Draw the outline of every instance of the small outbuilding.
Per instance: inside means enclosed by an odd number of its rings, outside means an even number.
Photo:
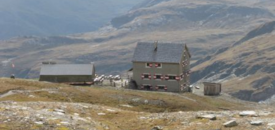
[[[74,85],[75,84],[79,85],[84,84],[93,84],[95,76],[95,68],[93,64],[59,64],[47,62],[43,62],[40,73],[39,81],[45,81],[57,83],[65,83]]]
[[[204,95],[213,96],[215,96],[220,95],[221,91],[221,86],[223,86],[219,83],[215,83],[205,82],[203,83],[204,85]]]

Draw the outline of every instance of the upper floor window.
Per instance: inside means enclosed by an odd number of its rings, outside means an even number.
[[[160,63],[155,63],[155,67],[158,68],[162,68],[162,64]]]
[[[162,64],[160,63],[146,63],[145,66],[146,68],[150,68],[154,67],[158,68],[162,68]]]
[[[146,63],[146,68],[150,68],[153,67],[153,63]]]

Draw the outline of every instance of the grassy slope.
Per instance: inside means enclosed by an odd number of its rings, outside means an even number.
[[[0,100],[1,101],[9,100],[20,101],[46,101],[69,102],[75,102],[95,104],[126,109],[136,111],[155,112],[174,111],[186,111],[209,110],[232,109],[242,109],[243,107],[240,103],[225,101],[221,99],[212,97],[204,97],[191,94],[174,94],[168,93],[146,92],[141,91],[121,90],[116,90],[111,88],[89,87],[73,87],[61,84],[41,83],[34,81],[20,80],[0,79],[0,93],[4,93],[10,90],[18,89],[23,90],[39,90],[47,88],[58,89],[58,93],[50,93],[46,91],[32,92],[25,94],[17,94],[5,97]],[[119,105],[128,104],[135,106],[132,108],[124,108]],[[29,95],[34,95],[36,98],[30,98]],[[146,99],[149,103],[144,103]]]
[[[263,68],[274,65],[275,63],[275,58],[274,60],[275,54],[274,52],[275,50],[271,48],[275,48],[274,42],[273,42],[275,39],[273,34],[268,34],[261,36],[250,40],[232,48],[231,48],[227,51],[223,53],[213,57],[211,60],[207,61],[202,64],[199,65],[194,68],[194,71],[203,69],[205,67],[211,65],[215,61],[223,61],[229,64],[233,64],[239,62],[237,61],[241,61],[243,65],[248,66],[248,69],[249,68],[255,65],[259,65]],[[238,79],[233,79],[230,81],[225,83],[225,87],[228,92],[232,92],[238,90],[240,90],[240,86],[243,89],[254,89],[250,86],[253,81],[257,80],[266,76],[271,76],[269,77],[274,78],[274,74],[269,74],[258,70],[257,74],[251,75],[242,80]]]

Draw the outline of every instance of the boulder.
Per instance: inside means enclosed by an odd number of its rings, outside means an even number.
[[[234,120],[230,120],[232,121],[229,121],[223,124],[225,127],[233,127],[238,125],[236,121]]]
[[[43,125],[43,122],[39,121],[38,122],[34,122],[36,123],[34,124]]]
[[[160,126],[155,126],[155,127],[150,130],[162,130],[164,128]]]
[[[257,116],[256,112],[254,111],[243,111],[238,114],[241,116]]]
[[[103,116],[107,114],[104,113],[98,113],[99,116]]]
[[[211,114],[209,115],[200,115],[196,117],[199,119],[203,119],[216,120],[217,119],[215,115]]]
[[[263,124],[263,121],[251,121],[250,124],[253,125],[254,125],[258,126]]]
[[[65,113],[65,111],[60,109],[54,109],[55,112]]]
[[[275,123],[269,123],[266,125],[271,126],[275,126]]]

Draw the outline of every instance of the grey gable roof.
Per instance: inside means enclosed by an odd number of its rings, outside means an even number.
[[[155,43],[151,43],[141,42],[137,44],[134,54],[133,58],[133,62],[151,62],[170,63],[180,63],[182,56],[184,52],[184,44],[165,43],[158,43],[157,45],[157,49],[155,52]]]
[[[41,68],[40,75],[92,75],[94,70],[94,66],[91,64],[43,64]]]

